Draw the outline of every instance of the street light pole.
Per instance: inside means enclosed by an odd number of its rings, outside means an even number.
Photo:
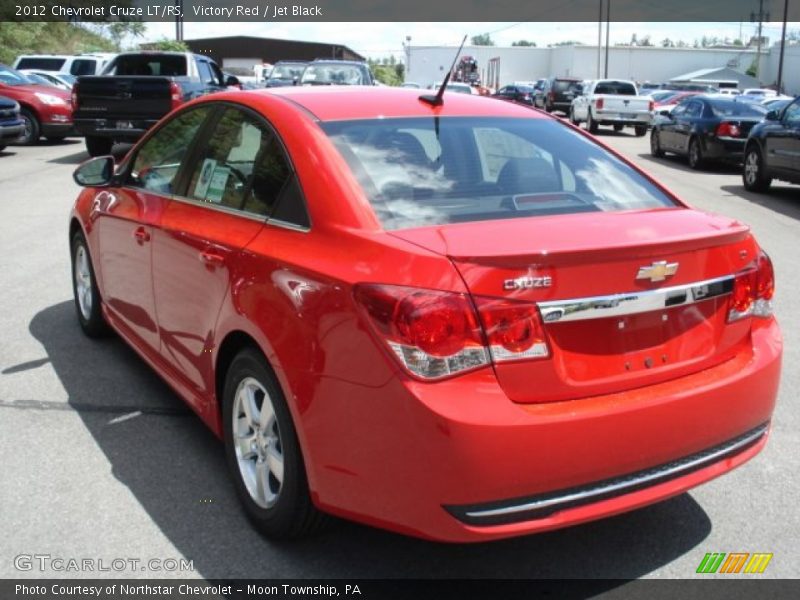
[[[596,79],[600,79],[601,66],[602,44],[602,32],[603,10],[603,4],[604,0],[599,0],[598,32],[597,57]]]
[[[786,32],[788,12],[788,0],[784,0],[784,5],[782,29],[781,42],[779,57],[779,63],[777,81],[777,93],[783,93],[783,84],[782,80],[784,59],[784,55],[786,39]]]
[[[606,42],[605,61],[604,78],[608,78],[609,49],[610,42],[609,38],[610,22],[610,0],[606,0]]]

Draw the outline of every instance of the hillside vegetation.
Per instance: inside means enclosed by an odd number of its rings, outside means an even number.
[[[110,40],[79,25],[63,22],[0,22],[0,63],[10,65],[18,55],[34,53],[67,54],[74,54],[88,52],[115,52],[115,44]]]

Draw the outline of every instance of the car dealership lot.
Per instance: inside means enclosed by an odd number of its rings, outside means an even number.
[[[37,571],[18,572],[12,557],[21,554],[45,554],[66,558],[191,558],[195,571],[109,573],[115,575],[234,577],[691,577],[706,552],[773,552],[766,576],[797,577],[800,524],[795,498],[800,491],[796,400],[800,386],[800,320],[792,300],[800,295],[800,268],[795,257],[800,223],[800,188],[777,184],[768,196],[745,193],[737,169],[724,167],[696,174],[680,159],[651,159],[647,139],[601,130],[600,138],[627,155],[695,206],[734,216],[752,225],[761,244],[774,260],[777,280],[776,310],[786,338],[783,380],[771,442],[757,459],[721,479],[666,502],[611,519],[547,534],[475,546],[433,544],[342,522],[314,539],[283,545],[265,541],[249,527],[237,503],[224,463],[222,446],[128,347],[115,338],[93,343],[80,334],[71,299],[66,217],[77,192],[70,171],[86,156],[81,142],[10,148],[0,155],[0,244],[5,292],[0,300],[0,321],[4,341],[0,349],[0,450],[3,454],[0,577],[41,576]]]

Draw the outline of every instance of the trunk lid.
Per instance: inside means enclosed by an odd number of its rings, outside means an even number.
[[[75,114],[76,118],[119,118],[126,119],[147,118],[154,119],[167,114],[172,108],[170,87],[171,79],[164,77],[142,76],[83,76],[78,80],[78,106]]]
[[[550,349],[549,358],[494,364],[500,384],[512,400],[521,403],[555,401],[611,393],[652,384],[695,372],[733,357],[749,343],[749,319],[727,324],[730,277],[754,260],[758,251],[747,227],[737,221],[685,208],[578,214],[439,226],[398,231],[394,235],[449,257],[474,296],[504,297],[539,304]],[[677,266],[671,275],[663,271],[672,264]]]

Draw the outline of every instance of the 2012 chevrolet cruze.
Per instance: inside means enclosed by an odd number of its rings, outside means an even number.
[[[69,226],[77,317],[90,337],[112,328],[142,356],[225,442],[226,456],[246,512],[263,533],[294,537],[312,530],[327,512],[415,536],[452,541],[478,541],[548,530],[626,511],[682,492],[746,462],[766,444],[779,381],[782,340],[772,312],[773,268],[745,224],[692,209],[636,167],[572,125],[528,108],[468,95],[445,94],[442,104],[413,90],[326,87],[226,93],[201,98],[168,115],[115,166],[112,157],[96,158],[77,168],[75,180],[86,187],[77,199]]]

